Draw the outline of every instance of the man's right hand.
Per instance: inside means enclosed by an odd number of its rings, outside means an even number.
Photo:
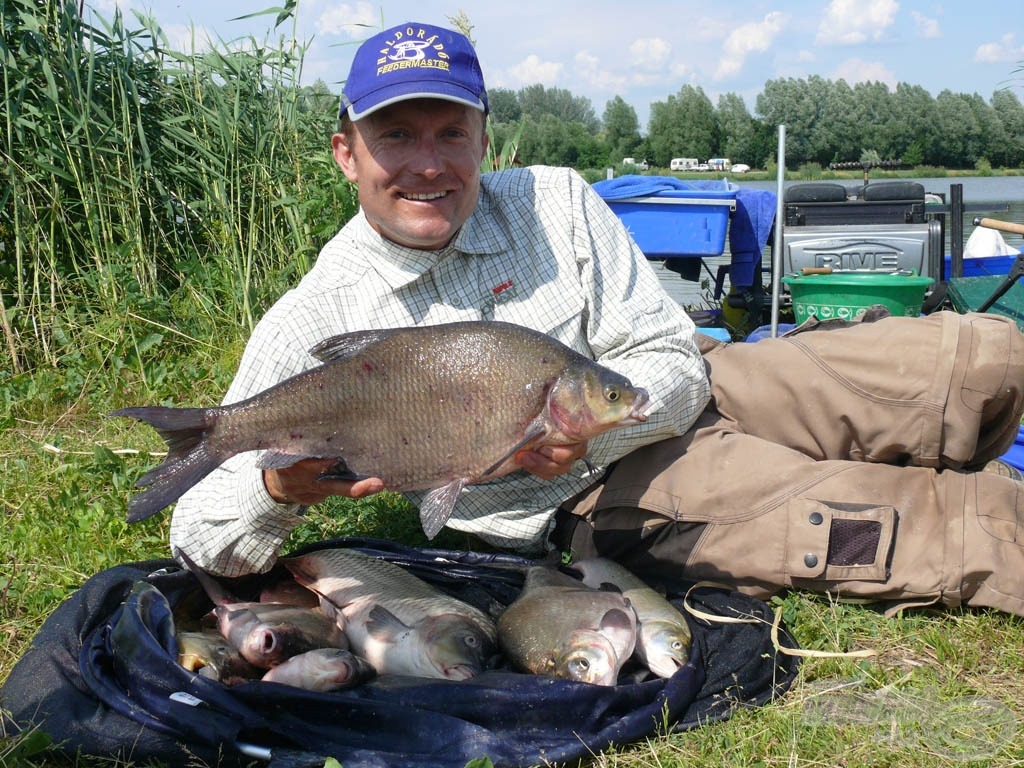
[[[364,478],[356,480],[348,480],[320,477],[325,473],[329,473],[338,463],[337,459],[308,458],[300,461],[286,468],[263,470],[264,484],[271,497],[279,503],[298,504],[309,506],[321,502],[330,496],[341,496],[356,499],[371,495],[384,489],[383,481],[379,478]]]

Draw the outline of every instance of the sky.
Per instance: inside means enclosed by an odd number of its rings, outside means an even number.
[[[259,41],[294,35],[307,44],[302,84],[321,79],[339,94],[357,44],[381,29],[412,20],[451,27],[450,19],[462,11],[470,22],[487,85],[515,90],[538,83],[589,98],[598,117],[617,94],[634,108],[645,133],[651,102],[665,101],[687,84],[701,87],[715,105],[721,93],[738,93],[754,114],[757,96],[769,79],[819,77],[847,82],[880,81],[894,89],[899,81],[923,87],[936,97],[943,90],[979,94],[988,101],[996,90],[1009,86],[1024,101],[1024,8],[1019,0],[928,0],[834,0],[818,2],[791,0],[432,0],[391,0],[385,3],[299,0],[297,33],[290,21],[273,31],[274,13],[246,20],[232,20],[282,4],[279,0],[87,0],[89,6],[109,18],[115,7],[153,14],[172,44],[189,51],[192,37],[231,40],[252,35]]]

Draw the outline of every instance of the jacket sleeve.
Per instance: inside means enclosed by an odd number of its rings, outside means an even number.
[[[284,505],[274,501],[265,488],[261,471],[256,465],[262,452],[247,452],[231,457],[179,499],[173,512],[170,533],[171,551],[182,550],[201,567],[214,573],[229,577],[268,570],[275,562],[279,548],[294,527],[302,522],[300,506],[295,504]],[[239,402],[318,363],[307,353],[316,334],[306,332],[301,324],[294,321],[297,316],[289,301],[283,300],[260,321],[249,340],[234,379],[223,400],[223,405]]]

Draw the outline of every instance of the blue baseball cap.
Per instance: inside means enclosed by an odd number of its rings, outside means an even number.
[[[455,31],[427,24],[409,22],[384,31],[363,42],[357,50],[343,91],[339,112],[346,112],[354,122],[385,106],[408,99],[423,98],[442,99],[464,104],[487,113],[488,103],[482,72],[474,49],[467,37]]]

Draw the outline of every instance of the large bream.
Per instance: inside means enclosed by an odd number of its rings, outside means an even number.
[[[324,364],[292,377],[239,403],[209,408],[131,407],[114,413],[148,422],[168,441],[168,459],[136,481],[147,488],[129,501],[129,521],[141,520],[166,507],[232,455],[248,451],[266,451],[257,464],[262,468],[283,468],[307,457],[340,458],[352,477],[380,477],[391,490],[433,489],[421,504],[421,520],[426,534],[432,538],[448,520],[462,487],[516,471],[514,456],[520,449],[588,440],[606,431],[644,421],[648,394],[619,374],[578,353],[549,336],[518,325],[494,321],[469,321],[440,325],[354,332],[327,339],[310,352]]]

